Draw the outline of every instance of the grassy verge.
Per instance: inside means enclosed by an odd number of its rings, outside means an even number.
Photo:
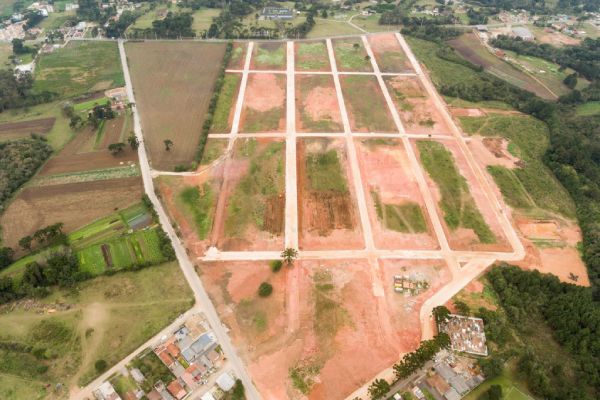
[[[235,94],[238,89],[241,79],[241,75],[237,74],[226,74],[224,78],[222,87],[218,97],[216,108],[213,114],[212,126],[210,130],[211,132],[222,133],[227,133],[231,130],[231,126],[229,122],[229,117],[231,113],[233,104],[236,99]]]
[[[420,206],[416,203],[412,202],[407,202],[400,204],[392,204],[382,203],[377,193],[371,192],[375,205],[377,215],[379,220],[383,222],[385,228],[398,232],[411,233],[422,233],[427,231],[427,225]]]
[[[495,243],[496,239],[489,227],[485,222],[469,192],[468,186],[465,178],[461,176],[456,166],[451,152],[438,142],[424,140],[417,142],[422,164],[439,189],[441,195],[440,206],[444,213],[444,219],[450,230],[455,230],[461,227],[473,230],[481,243]]]

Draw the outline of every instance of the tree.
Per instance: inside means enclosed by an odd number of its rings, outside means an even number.
[[[117,143],[109,144],[108,149],[113,155],[116,155],[122,152],[125,146],[126,146],[125,143],[119,142]]]
[[[169,139],[165,139],[167,140],[164,140],[165,148],[166,151],[170,151],[170,150],[173,145],[173,141]]]
[[[15,55],[24,54],[25,54],[29,53],[31,49],[25,46],[24,44],[24,40],[16,38],[12,40],[12,50]]]
[[[563,81],[563,82],[568,88],[573,89],[576,87],[577,83],[577,73],[573,73],[568,75],[567,75]]]
[[[503,397],[502,387],[499,385],[491,385],[490,388],[479,397],[479,400],[501,400]]]
[[[106,361],[102,359],[100,359],[96,361],[94,365],[96,370],[96,372],[101,373],[105,371],[107,369],[108,365]]]
[[[435,319],[437,325],[439,325],[447,320],[450,314],[450,311],[444,306],[436,306],[432,311],[432,313]]]
[[[282,252],[281,256],[282,258],[288,266],[291,266],[296,258],[298,257],[298,252],[296,249],[292,248],[287,248]]]
[[[272,285],[267,282],[262,282],[259,287],[258,293],[260,297],[267,297],[271,295],[273,290],[273,289]]]
[[[353,49],[356,51],[357,51],[361,48],[360,47],[359,43],[354,43],[353,45]]]
[[[139,141],[137,137],[133,134],[134,133],[130,134],[127,140],[132,150],[137,150],[139,146]]]
[[[459,314],[467,316],[470,315],[470,308],[466,303],[462,301],[457,300],[453,302]]]
[[[370,395],[372,400],[376,400],[384,398],[390,390],[390,384],[386,380],[382,379],[375,379],[369,387],[368,391]]]
[[[231,392],[231,399],[234,400],[244,400],[245,398],[245,389],[241,380],[240,379],[236,379],[235,384]]]
[[[328,14],[326,9],[323,9],[321,13],[321,17],[326,19],[327,17],[328,19]]]
[[[495,377],[499,376],[503,373],[504,364],[503,360],[497,356],[489,356],[491,357],[479,360],[479,364],[481,368],[486,379],[491,379]]]
[[[284,263],[280,260],[274,260],[270,262],[270,267],[272,271],[273,272],[278,272],[281,268],[283,264]]]
[[[0,248],[0,269],[1,269],[10,265],[13,261],[14,251],[9,247],[4,247]]]
[[[33,239],[32,237],[28,235],[20,239],[18,243],[19,243],[19,245],[23,250],[27,250],[27,251],[31,250],[31,247]]]

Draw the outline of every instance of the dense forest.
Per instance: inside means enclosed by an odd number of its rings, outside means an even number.
[[[582,400],[599,398],[600,392],[600,309],[592,297],[591,289],[560,282],[555,276],[534,271],[524,271],[517,267],[504,264],[492,269],[486,276],[498,298],[502,310],[494,311],[482,309],[475,313],[484,319],[489,340],[493,342],[494,349],[491,359],[482,361],[484,371],[490,376],[498,374],[504,361],[515,357],[518,372],[527,378],[528,388],[536,395],[549,400]],[[545,327],[549,328],[551,336],[562,348],[553,350],[543,338]],[[569,353],[564,357],[560,355],[561,350]]]
[[[52,153],[52,148],[42,138],[36,137],[29,139],[24,139],[5,142],[0,143],[0,213],[4,210],[7,202],[15,191],[31,178],[39,168]]]

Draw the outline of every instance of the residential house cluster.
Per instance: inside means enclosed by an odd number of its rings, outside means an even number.
[[[176,332],[154,348],[154,352],[173,374],[176,378],[165,386],[167,390],[175,399],[182,399],[188,393],[206,382],[206,378],[218,369],[223,357],[222,357],[216,338],[200,315],[195,315],[188,320]]]
[[[439,326],[439,330],[446,333],[450,337],[452,350],[481,356],[487,356],[488,352],[484,327],[484,321],[480,318],[469,317],[454,314],[450,314],[447,321]]]

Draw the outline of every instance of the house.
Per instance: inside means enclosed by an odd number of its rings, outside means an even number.
[[[291,20],[294,16],[293,11],[287,8],[283,7],[264,7],[261,12],[260,18],[264,20]]]
[[[186,396],[187,392],[186,391],[178,380],[177,379],[173,381],[167,386],[167,391],[177,399],[179,400]]]
[[[222,390],[226,392],[230,390],[234,387],[235,383],[234,379],[227,373],[223,373],[216,379],[216,383]]]
[[[94,393],[96,399],[101,400],[122,400],[115,390],[111,383],[105,380],[98,388]]]
[[[175,362],[166,350],[162,350],[162,351],[156,353],[157,355],[166,366],[169,367]]]
[[[513,27],[512,30],[513,35],[523,40],[524,41],[532,41],[534,40],[534,36],[529,29],[528,29],[524,27]]]
[[[136,368],[134,368],[130,370],[131,374],[131,375],[135,381],[139,384],[143,383],[145,381],[145,377],[144,376],[140,370]]]

